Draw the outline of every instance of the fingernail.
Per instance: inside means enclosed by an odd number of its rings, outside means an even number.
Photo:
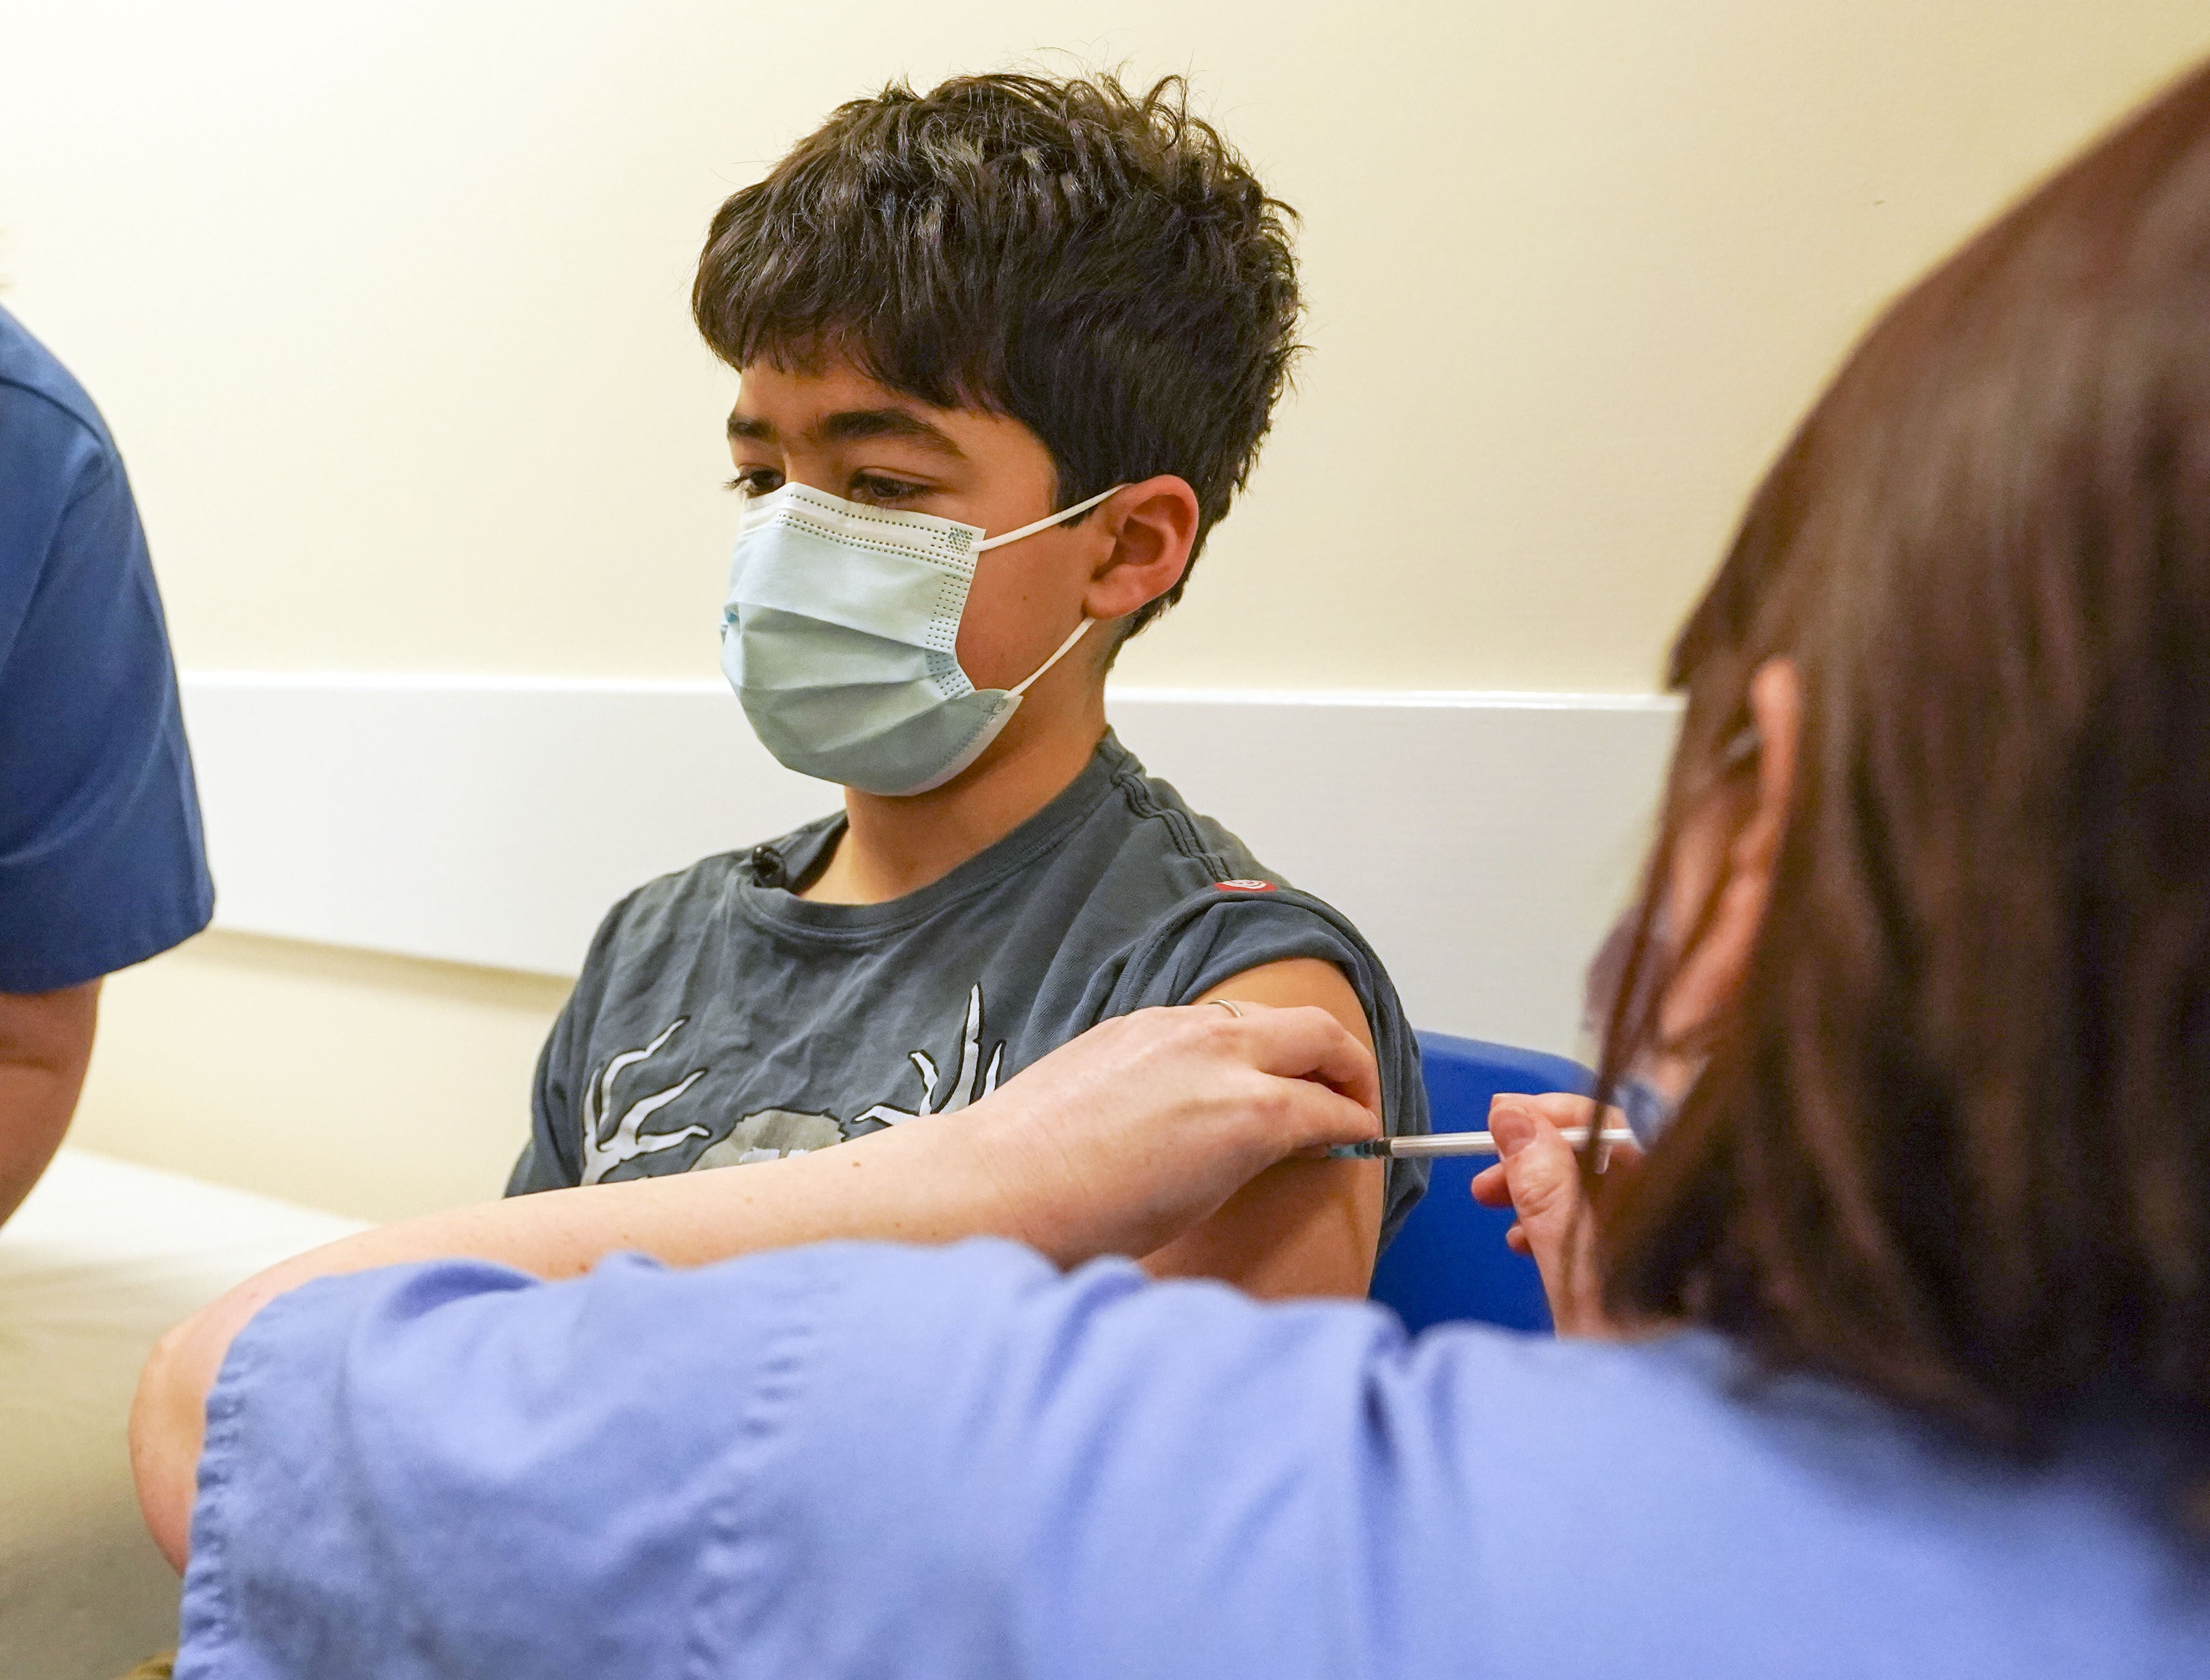
[[[1524,1109],[1499,1103],[1492,1108],[1489,1127],[1501,1159],[1508,1161],[1533,1139],[1537,1129],[1535,1117]]]

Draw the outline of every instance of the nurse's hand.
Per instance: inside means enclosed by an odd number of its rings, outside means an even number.
[[[1337,1020],[1319,1007],[1271,1008],[1244,1001],[1233,1012],[1211,1005],[1151,1009],[1102,1023],[1040,1061],[960,1115],[963,1147],[991,1174],[1021,1237],[1064,1266],[1107,1253],[1144,1255],[1209,1216],[1260,1172],[1296,1152],[1368,1139],[1380,1133],[1378,1076],[1372,1055]]]
[[[1622,1125],[1621,1113],[1575,1095],[1551,1094],[1541,1096],[1498,1096],[1492,1103],[1488,1127],[1499,1148],[1500,1161],[1475,1176],[1471,1187],[1475,1200],[1486,1207],[1514,1209],[1519,1218],[1507,1236],[1511,1246],[1537,1260],[1555,1326],[1561,1335],[1604,1336],[1617,1330],[1603,1308],[1592,1216],[1584,1189],[1578,1154],[1561,1132],[1565,1127]],[[1598,1166],[1604,1172],[1631,1170],[1642,1152],[1632,1144],[1609,1145]]]

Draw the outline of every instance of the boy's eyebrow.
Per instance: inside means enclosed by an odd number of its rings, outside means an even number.
[[[885,438],[903,438],[956,460],[966,460],[964,452],[949,433],[917,415],[896,408],[835,411],[808,429],[811,435],[824,442],[849,442]],[[767,419],[731,413],[726,428],[731,438],[772,444],[779,439],[776,428]]]
[[[833,412],[812,429],[825,442],[848,442],[885,438],[904,438],[954,459],[965,460],[964,452],[947,432],[919,416],[897,408]]]

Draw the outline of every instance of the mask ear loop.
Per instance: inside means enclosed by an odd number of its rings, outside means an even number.
[[[1012,531],[977,541],[975,545],[975,552],[987,551],[1014,541],[1043,530],[1087,511],[1126,486],[1125,483],[1115,485],[1076,505],[1059,511]]]
[[[1095,621],[1085,615],[1072,634],[1062,643],[1055,652],[1030,677],[1006,692],[1015,698],[1022,697],[1026,691],[1075,647]]]
[[[974,547],[977,553],[1007,544],[1047,529],[1087,511],[1126,486],[1118,483],[1092,497],[1008,533],[978,541]],[[1033,674],[1005,692],[1017,699],[1076,646],[1095,621],[1085,615],[1073,632]]]

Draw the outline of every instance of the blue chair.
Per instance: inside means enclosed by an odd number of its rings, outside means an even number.
[[[1552,1326],[1539,1276],[1531,1260],[1513,1252],[1504,1240],[1513,1215],[1477,1206],[1470,1198],[1470,1181],[1493,1157],[1436,1158],[1428,1193],[1379,1260],[1371,1285],[1370,1297],[1392,1308],[1412,1333],[1442,1320],[1474,1320],[1518,1329],[1547,1332]],[[1417,1036],[1434,1131],[1485,1130],[1491,1098],[1500,1093],[1591,1092],[1595,1081],[1591,1071],[1569,1059],[1491,1042],[1422,1031]]]

